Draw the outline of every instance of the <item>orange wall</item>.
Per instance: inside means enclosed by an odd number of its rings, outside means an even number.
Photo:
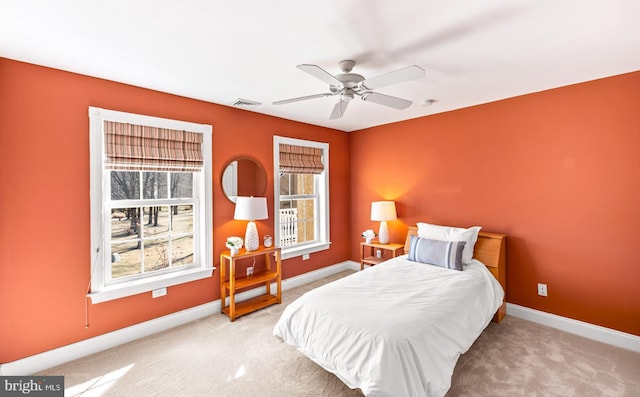
[[[640,71],[464,109],[359,131],[351,135],[351,170],[362,170],[352,174],[352,228],[355,233],[379,225],[369,220],[370,202],[382,199],[396,200],[399,220],[390,223],[392,241],[403,242],[407,227],[419,221],[460,226],[482,225],[484,230],[507,233],[507,300],[512,303],[634,334],[640,336],[640,268],[637,257],[640,208]],[[537,282],[548,284],[548,298],[537,296]],[[358,258],[357,247],[351,246],[351,258]]]
[[[349,259],[358,260],[357,244],[361,230],[379,227],[368,219],[371,200],[396,199],[400,220],[390,222],[392,240],[403,241],[407,226],[422,221],[463,226],[476,225],[508,235],[508,302],[640,335],[639,267],[635,258],[635,224],[640,217],[640,158],[636,153],[640,145],[640,72],[609,78],[347,134],[232,108],[0,58],[0,326],[0,363],[8,362],[218,299],[217,270],[213,278],[169,288],[167,296],[153,300],[148,293],[88,307],[89,328],[85,329],[85,294],[89,280],[89,144],[87,107],[91,106],[213,125],[214,256],[224,249],[225,236],[244,234],[244,223],[233,220],[233,206],[224,196],[219,183],[223,167],[233,158],[242,156],[257,159],[268,172],[267,199],[273,199],[272,138],[274,134],[330,143],[331,250],[311,255],[311,260],[290,259],[283,262],[283,276],[287,278]],[[549,297],[536,296],[536,282],[548,283]],[[258,221],[259,232],[273,234],[272,221]]]
[[[234,206],[224,197],[219,180],[224,166],[235,157],[248,156],[258,160],[267,171],[269,212],[272,218],[273,182],[272,146],[274,134],[330,143],[330,164],[331,236],[333,243],[330,250],[312,254],[309,260],[290,259],[283,262],[283,277],[289,277],[349,259],[350,251],[350,228],[339,219],[349,219],[349,135],[338,131],[285,120],[237,109],[0,58],[0,363],[8,362],[218,299],[217,270],[212,278],[168,288],[168,296],[152,300],[150,293],[88,306],[89,328],[85,329],[85,295],[90,277],[89,161],[88,107],[93,106],[116,110],[213,125],[213,213],[215,263],[228,235],[243,235],[246,223],[233,220]],[[273,221],[257,221],[259,232],[273,234]]]

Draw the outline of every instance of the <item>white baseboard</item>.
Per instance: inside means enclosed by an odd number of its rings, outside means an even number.
[[[82,357],[87,356],[141,338],[220,312],[220,300],[184,310],[91,338],[11,362],[0,365],[0,375],[9,376],[24,376],[33,374]]]
[[[8,363],[0,364],[0,376],[26,376],[102,351],[193,321],[221,312],[221,302],[218,300],[134,325],[108,333],[21,359]],[[343,262],[281,281],[283,290],[289,289],[324,278],[331,275],[348,269],[359,270],[359,263],[351,261]],[[239,300],[247,299],[264,293],[264,287],[243,292],[237,295]],[[272,287],[272,292],[276,288],[275,283]]]
[[[220,299],[212,302],[184,310],[85,340],[11,362],[0,364],[0,376],[22,376],[31,375],[76,359],[102,351],[193,321],[212,315],[220,313],[221,307]],[[536,310],[513,304],[507,303],[507,314],[555,328],[629,350],[640,352],[640,337],[614,330]],[[282,281],[283,290],[291,289],[329,276],[345,270],[360,270],[360,263],[352,261],[347,261],[296,276]],[[262,294],[264,289],[258,288],[238,294],[238,299],[243,300]],[[272,285],[272,292],[276,286]]]
[[[592,324],[564,317],[541,311],[514,304],[507,303],[507,314],[554,328],[611,345],[640,353],[640,336],[634,335]]]

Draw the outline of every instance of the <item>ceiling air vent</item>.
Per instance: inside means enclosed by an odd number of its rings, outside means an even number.
[[[261,102],[254,101],[246,99],[241,98],[237,98],[235,102],[234,101],[233,106],[254,106],[261,105]]]

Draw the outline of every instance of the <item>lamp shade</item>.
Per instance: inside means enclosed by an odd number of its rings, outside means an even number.
[[[234,215],[234,219],[239,220],[262,220],[268,218],[267,202],[265,197],[237,197]]]
[[[380,201],[376,202],[372,202],[371,209],[371,220],[376,221],[385,221],[396,220],[397,218],[395,202],[391,201]]]

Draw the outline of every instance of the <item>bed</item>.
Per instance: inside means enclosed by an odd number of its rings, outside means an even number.
[[[472,259],[461,272],[408,260],[412,236],[417,236],[417,228],[410,227],[405,246],[405,254],[332,282],[308,292],[287,306],[273,330],[274,335],[291,345],[329,372],[333,373],[352,389],[359,389],[367,396],[444,396],[450,387],[452,374],[459,356],[467,351],[491,320],[500,322],[505,314],[506,265],[505,260],[505,236],[501,234],[478,232]]]

